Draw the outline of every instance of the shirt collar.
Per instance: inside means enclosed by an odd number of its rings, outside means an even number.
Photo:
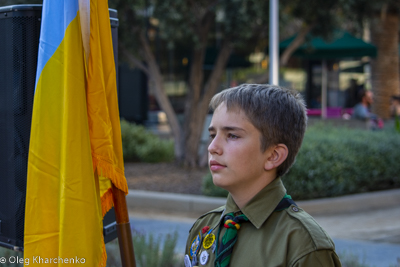
[[[269,184],[258,193],[240,210],[234,201],[231,195],[229,193],[227,200],[225,214],[232,212],[236,213],[240,211],[245,214],[251,223],[258,229],[259,229],[271,214],[282,199],[286,195],[286,190],[280,178],[279,177]]]

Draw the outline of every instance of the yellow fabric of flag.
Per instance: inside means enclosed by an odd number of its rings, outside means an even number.
[[[120,127],[116,91],[116,81],[107,0],[90,0],[90,44],[89,59],[85,58],[79,7],[78,0],[44,0],[43,7],[37,78],[32,120],[29,156],[25,215],[24,256],[26,266],[60,266],[67,265],[106,266],[106,255],[102,232],[102,219],[104,214],[112,205],[111,181],[120,189],[127,193],[127,186],[124,173]],[[97,177],[96,172],[102,177]]]
[[[116,86],[116,74],[114,62],[112,38],[110,28],[110,22],[107,1],[101,0],[90,0],[90,53],[88,67],[88,87],[87,94],[89,123],[93,161],[94,166],[101,178],[106,177],[110,179],[114,185],[123,191],[127,194],[128,190],[126,180],[124,176],[124,168],[122,147],[121,134]],[[112,197],[108,179],[101,179],[102,183],[101,189],[107,191],[101,191],[102,198],[103,216],[112,206]]]

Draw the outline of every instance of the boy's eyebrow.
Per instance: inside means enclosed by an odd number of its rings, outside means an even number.
[[[225,126],[221,128],[223,129],[221,130],[226,131],[242,131],[246,132],[245,131],[243,128],[232,126]],[[212,126],[211,125],[208,129],[209,132],[214,131],[215,131],[215,128]]]

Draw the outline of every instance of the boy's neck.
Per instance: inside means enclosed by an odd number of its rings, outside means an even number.
[[[236,191],[232,191],[228,190],[237,206],[241,209],[246,206],[247,203],[254,197],[263,189],[268,185],[276,178],[276,174],[273,175],[265,177],[265,179],[259,181],[259,183],[253,184],[250,186],[242,188]]]

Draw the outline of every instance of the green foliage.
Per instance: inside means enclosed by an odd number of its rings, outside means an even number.
[[[282,178],[288,193],[296,200],[300,200],[338,196],[349,194],[396,188],[400,187],[400,166],[399,162],[400,156],[400,137],[393,128],[382,131],[371,131],[350,129],[339,127],[334,127],[324,124],[316,124],[307,130],[303,143],[295,163],[288,173]],[[226,192],[213,185],[211,175],[207,175],[204,179],[202,191],[204,195],[217,196],[226,196]]]
[[[347,16],[349,20],[353,20],[358,22],[361,24],[366,20],[370,20],[378,15],[384,14],[386,12],[398,12],[400,9],[400,2],[396,0],[377,0],[373,1],[367,0],[339,0],[338,2],[340,6],[343,11]]]
[[[182,265],[183,260],[177,257],[175,250],[178,238],[178,233],[175,231],[172,235],[168,234],[164,239],[163,245],[161,250],[161,236],[155,238],[152,234],[146,235],[135,230],[133,233],[133,241],[136,263],[138,267],[177,267]],[[114,267],[121,266],[119,249],[117,241],[113,241],[106,245],[108,258],[107,261],[107,266]]]
[[[136,57],[139,53],[140,46],[137,38],[138,34],[144,31],[148,28],[149,24],[148,21],[148,17],[152,15],[150,11],[152,10],[151,6],[153,1],[139,0],[109,0],[109,7],[117,10],[118,12],[119,25],[118,30],[118,36],[120,47],[118,48],[122,51],[121,56],[122,56],[125,49],[129,49]],[[123,60],[124,56],[119,59]]]
[[[342,267],[370,267],[370,265],[368,265],[365,263],[365,259],[362,260],[361,261],[359,256],[355,254],[344,251],[340,253],[338,253],[338,255],[342,264]]]
[[[222,197],[226,197],[228,194],[229,193],[225,190],[214,185],[212,180],[212,176],[211,173],[209,173],[203,177],[202,186],[202,194],[208,196]]]
[[[283,24],[293,23],[294,19],[302,21],[304,25],[313,25],[311,31],[314,36],[321,36],[327,39],[333,38],[332,33],[334,29],[339,28],[341,23],[342,23],[340,15],[338,17],[339,1],[335,0],[315,1],[316,0],[282,0],[280,3],[280,12],[281,20]]]
[[[121,132],[123,148],[123,153],[125,161],[138,161],[154,163],[155,162],[166,162],[174,160],[174,152],[173,141],[165,140],[161,139],[155,135],[147,131],[145,127],[143,126],[132,124],[124,120],[121,120]]]
[[[226,39],[236,47],[254,47],[255,42],[248,42],[251,38],[256,40],[261,36],[265,36],[268,32],[268,16],[264,15],[268,12],[268,1],[258,0],[206,1],[162,0],[144,1],[140,0],[109,0],[110,7],[118,10],[119,26],[119,40],[121,45],[126,48],[133,54],[140,58],[141,45],[138,38],[141,34],[148,37],[149,43],[156,42],[159,50],[176,48],[176,56],[181,60],[180,52],[182,45],[188,54],[202,46],[214,46],[216,39],[222,44]],[[164,62],[160,62],[162,70]],[[153,35],[157,31],[157,38]]]
[[[400,139],[393,129],[382,131],[370,131],[349,129],[320,124],[312,127],[307,130],[302,147],[297,157],[296,162],[287,175],[283,179],[285,186],[294,199],[309,199],[327,197],[395,188],[400,186],[400,165],[398,161],[400,157]]]
[[[259,30],[268,25],[268,16],[264,16],[268,9],[268,2],[260,0],[248,0],[244,1],[240,0],[222,1],[195,1],[175,0],[171,1],[161,0],[155,0],[154,16],[160,21],[160,33],[162,39],[175,41],[190,40],[195,45],[200,43],[204,37],[209,38],[210,41],[216,38],[215,33],[217,30],[221,40],[228,39],[235,44],[244,43],[255,35],[259,34]],[[204,23],[210,30],[208,36],[202,36],[203,33],[199,26]]]
[[[395,118],[395,129],[399,134],[400,132],[400,120],[398,115],[396,115]]]
[[[343,251],[341,252],[339,252],[338,255],[342,264],[342,267],[372,267],[372,266],[366,263],[365,260],[365,256],[361,259],[360,260],[360,256],[351,252]],[[400,258],[397,258],[397,264],[392,264],[387,267],[400,267]]]
[[[1,247],[0,248],[0,258],[4,258],[3,261],[5,258],[5,262],[4,263],[0,262],[0,266],[5,267],[22,266],[23,264],[23,253],[18,251],[15,251]],[[27,261],[26,263],[29,265],[29,264]],[[19,261],[22,259],[22,262]]]

